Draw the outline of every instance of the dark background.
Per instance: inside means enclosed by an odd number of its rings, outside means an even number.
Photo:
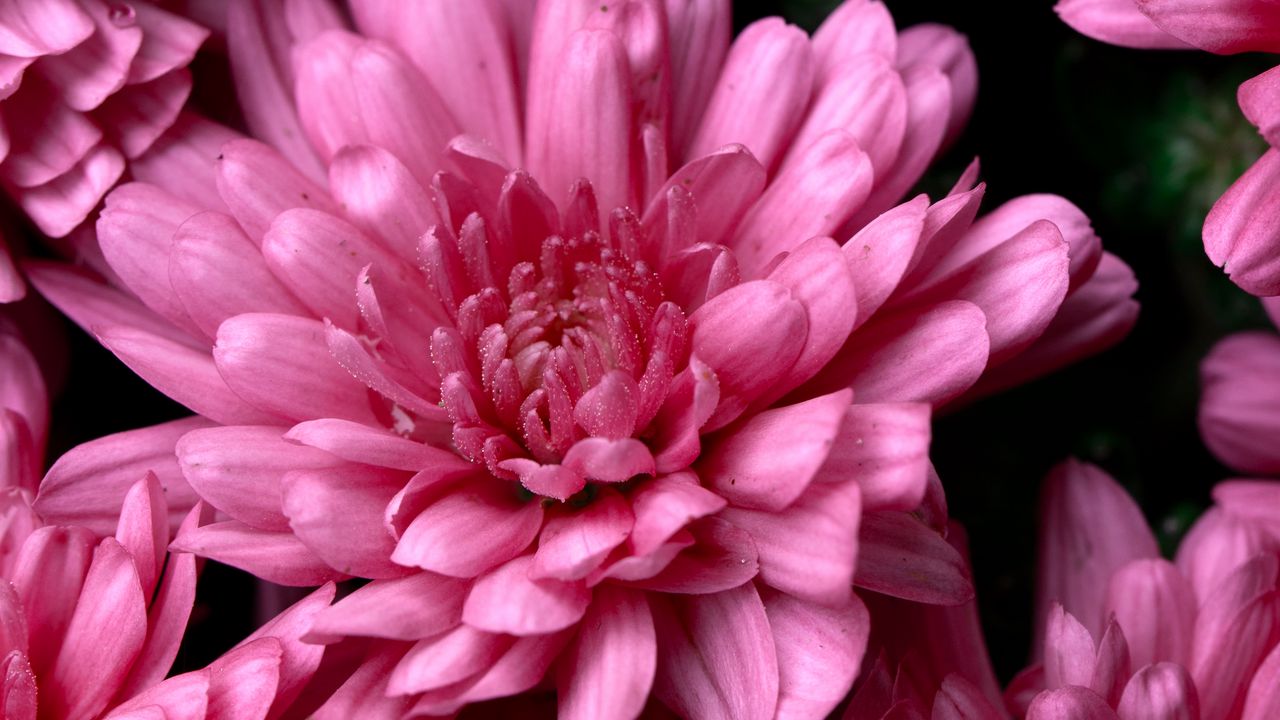
[[[1142,312],[1132,336],[1113,350],[1050,377],[981,402],[936,422],[933,454],[954,516],[969,527],[983,621],[996,668],[1004,682],[1025,663],[1029,639],[1035,548],[1035,507],[1040,481],[1051,466],[1071,454],[1100,464],[1133,492],[1169,553],[1188,525],[1209,502],[1209,487],[1230,474],[1200,444],[1195,424],[1198,361],[1214,342],[1232,331],[1267,325],[1256,301],[1237,289],[1204,257],[1199,235],[1201,222],[1213,200],[1264,148],[1235,105],[1236,85],[1272,64],[1263,56],[1223,58],[1197,52],[1136,51],[1107,46],[1079,35],[1058,20],[1048,2],[990,3],[890,2],[899,29],[924,21],[948,24],[968,35],[978,61],[980,86],[975,114],[959,143],[931,170],[921,187],[944,192],[974,155],[981,157],[989,209],[1016,195],[1041,191],[1064,195],[1086,211],[1107,248],[1131,265],[1139,278]],[[70,372],[55,405],[50,460],[78,442],[187,414],[134,376],[99,345],[69,324]],[[202,602],[179,667],[198,667],[250,631],[250,613],[212,600],[249,592],[250,582],[241,574],[211,564],[201,585]],[[835,3],[816,0],[736,3],[738,25],[776,13],[812,30]],[[214,61],[200,60],[196,73],[218,74]]]

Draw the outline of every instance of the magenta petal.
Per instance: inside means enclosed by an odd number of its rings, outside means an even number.
[[[809,41],[802,30],[787,24],[779,18],[766,18],[747,27],[735,39],[687,153],[692,156],[701,156],[729,143],[743,143],[766,169],[776,168],[803,116],[810,97],[815,65]]]
[[[1280,185],[1280,151],[1272,148],[1254,163],[1216,202],[1206,218],[1203,231],[1205,249],[1210,259],[1225,270],[1237,285],[1255,295],[1280,295],[1280,254],[1276,250],[1280,237],[1280,214],[1275,211]]]
[[[184,475],[201,498],[233,518],[260,530],[283,531],[289,530],[289,522],[282,510],[282,479],[287,472],[322,468],[340,464],[337,459],[322,451],[286,443],[281,437],[282,427],[224,426],[193,431],[185,435],[176,443],[175,452]]]
[[[213,356],[219,372],[236,394],[255,406],[272,413],[299,421],[327,417],[336,417],[375,424],[366,388],[354,379],[330,356],[325,340],[324,326],[317,320],[295,316],[252,313],[230,318],[220,326]]]
[[[961,675],[952,673],[944,679],[934,700],[932,720],[998,720],[1004,716],[991,705],[991,699],[984,695],[978,687]]]
[[[410,708],[412,698],[387,695],[387,684],[393,669],[410,647],[404,643],[372,643],[370,649],[355,671],[325,702],[313,715],[318,720],[344,720],[357,716],[366,717],[372,720],[398,720]]]
[[[1139,5],[1133,0],[1060,0],[1053,8],[1061,19],[1080,33],[1097,40],[1126,47],[1183,49],[1187,47],[1186,43],[1160,29],[1139,9]]]
[[[45,476],[34,507],[47,523],[85,526],[100,535],[115,534],[122,501],[131,486],[149,470],[155,472],[165,490],[171,528],[176,528],[182,517],[198,499],[185,480],[173,454],[173,449],[179,438],[191,431],[209,426],[203,418],[188,418],[103,437],[73,448],[57,460]]]
[[[402,578],[373,581],[353,592],[332,606],[320,611],[308,633],[308,639],[329,640],[353,635],[403,640],[417,640],[446,631],[460,622],[462,607],[468,588],[464,581],[428,572],[421,572]]]
[[[404,483],[404,473],[377,468],[347,466],[343,467],[291,471],[282,478],[283,510],[295,535],[328,564],[346,574],[369,578],[399,577],[409,571],[391,562],[390,558],[397,544],[383,521],[385,508]]]
[[[146,605],[132,558],[113,538],[106,538],[98,547],[80,593],[80,599],[67,627],[66,636],[50,674],[44,680],[42,697],[50,699],[53,713],[61,717],[93,716],[101,712],[123,682],[145,639],[147,626]]]
[[[1119,715],[1123,720],[1194,720],[1200,717],[1199,703],[1195,685],[1188,673],[1180,664],[1161,662],[1141,669],[1130,679],[1116,708]],[[1247,712],[1243,717],[1249,719]]]
[[[419,513],[403,532],[391,560],[403,565],[418,567],[454,577],[474,577],[519,555],[537,535],[542,525],[543,509],[539,502],[522,502],[514,485],[501,480],[464,481],[464,485],[454,487]],[[478,536],[475,531],[479,527],[489,528],[487,533]]]
[[[114,20],[111,6],[101,5],[85,6],[97,26],[97,31],[83,42],[68,51],[42,59],[41,71],[51,84],[59,90],[65,103],[77,111],[86,112],[95,108],[112,94],[122,88],[128,78],[129,68],[140,47],[142,40],[142,29],[136,25],[121,28]]]
[[[957,605],[972,599],[974,592],[964,558],[942,537],[908,513],[892,512],[868,513],[862,517],[858,546],[858,564],[855,582],[857,586],[892,596],[928,604]]]
[[[825,462],[814,478],[814,483],[856,481],[860,487],[864,511],[893,510],[912,510],[919,506],[924,496],[929,472],[928,450],[931,434],[930,421],[931,413],[928,405],[911,403],[883,403],[879,404],[855,404],[849,407],[839,433]]]
[[[859,671],[871,629],[869,613],[859,598],[852,595],[841,605],[829,608],[807,602],[783,593],[766,591],[762,595],[778,657],[779,687],[777,719],[826,717],[849,692]]]
[[[564,512],[547,519],[539,537],[539,544],[530,572],[532,577],[565,580],[583,579],[598,567],[612,550],[627,540],[635,521],[631,508],[623,496],[610,488],[605,487],[597,489],[597,495],[587,507],[577,512]]]
[[[653,692],[664,704],[682,717],[733,718],[763,720],[774,717],[778,703],[779,671],[774,639],[764,605],[753,585],[748,583],[737,588],[709,595],[655,598],[653,610],[660,657]]]
[[[926,402],[935,407],[959,395],[976,381],[987,366],[989,343],[984,312],[972,302],[952,300],[926,308],[879,317],[858,329],[829,365],[803,391],[826,392],[841,387],[852,387],[859,403],[898,402]]]
[[[807,332],[807,314],[803,305],[792,297],[785,287],[769,281],[757,281],[741,284],[714,297],[689,317],[691,352],[710,367],[719,383],[720,402],[704,431],[715,429],[733,420],[753,401],[782,377],[802,351]]]
[[[738,507],[776,511],[788,506],[805,491],[814,475],[827,459],[844,422],[852,397],[851,391],[842,390],[797,404],[764,411],[719,435],[713,445],[705,450],[696,470],[708,487]]]
[[[237,521],[225,521],[181,532],[171,543],[171,550],[188,552],[215,560],[247,571],[264,579],[281,585],[304,587],[314,586],[343,577],[341,573],[331,568],[292,534],[257,530]]]
[[[1025,720],[1118,720],[1118,716],[1097,694],[1086,688],[1077,686],[1071,686],[1060,689],[1044,692],[1036,696],[1028,710]]]
[[[1273,439],[1280,430],[1280,363],[1280,339],[1272,333],[1250,332],[1233,335],[1218,343],[1202,361],[1200,374],[1202,389],[1198,420],[1204,442],[1219,459],[1242,472],[1261,475],[1280,474],[1280,451]]]
[[[1280,10],[1265,0],[1235,0],[1207,5],[1189,0],[1134,0],[1140,9],[1162,30],[1199,48],[1221,54],[1255,51],[1274,52],[1280,50]]]
[[[558,682],[558,716],[574,720],[637,716],[646,705],[658,662],[654,623],[648,601],[643,593],[606,584],[596,589],[592,605],[584,617],[576,640],[560,662]]]
[[[1111,576],[1104,614],[1113,614],[1124,631],[1130,650],[1133,667],[1143,667],[1154,662],[1169,661],[1185,666],[1189,664],[1193,625],[1198,603],[1191,588],[1174,565],[1163,559],[1133,560],[1117,570]]]
[[[1054,603],[1059,603],[1095,637],[1101,636],[1105,620],[1102,609],[1112,573],[1131,560],[1158,557],[1156,543],[1139,508],[1123,489],[1100,468],[1074,460],[1069,460],[1055,467],[1046,480],[1042,490],[1036,611],[1037,628]]]
[[[468,596],[463,608],[463,622],[473,627],[493,632],[524,636],[550,633],[569,627],[581,619],[592,599],[592,594],[581,581],[569,582],[550,579],[534,579],[529,575],[533,564],[533,556],[523,556],[512,560],[477,579]]]

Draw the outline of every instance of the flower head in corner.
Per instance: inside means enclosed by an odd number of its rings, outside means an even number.
[[[64,455],[45,478],[36,507],[51,518],[114,502],[117,482],[86,487],[84,469],[103,457],[178,456],[160,475],[167,487],[193,491],[230,519],[182,532],[174,546],[238,566],[274,582],[304,586],[353,575],[372,580],[317,618],[309,639],[371,638],[367,660],[322,710],[333,716],[435,714],[554,683],[564,717],[629,717],[655,698],[683,716],[825,716],[851,688],[867,638],[867,616],[853,585],[928,603],[961,603],[973,595],[962,557],[913,509],[942,497],[926,457],[932,408],[1028,379],[1116,341],[1134,321],[1132,273],[1101,246],[1081,211],[1057,196],[1024,196],[975,221],[983,190],[972,170],[945,199],[896,202],[967,118],[976,81],[964,38],[938,25],[897,31],[881,2],[845,2],[812,38],[774,18],[751,25],[730,46],[728,2],[539,2],[535,4],[353,2],[354,30],[322,3],[232,4],[227,34],[250,139],[193,117],[132,169],[137,182],[113,191],[97,226],[107,284],[57,264],[29,266],[38,288],[152,384],[204,417],[91,442]]]

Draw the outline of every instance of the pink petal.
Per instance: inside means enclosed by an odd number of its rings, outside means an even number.
[[[1225,54],[1252,51],[1277,52],[1280,48],[1280,12],[1268,2],[1257,0],[1233,0],[1208,6],[1186,0],[1134,0],[1140,9],[1163,31],[1194,46],[1216,53]]]
[[[567,628],[579,621],[591,603],[592,594],[581,581],[569,582],[550,579],[535,579],[529,576],[534,557],[526,555],[512,560],[477,579],[468,596],[463,608],[463,622],[470,626],[491,632],[522,636],[546,634]]]
[[[240,426],[224,426],[193,431],[183,436],[174,449],[183,474],[202,499],[235,519],[261,530],[288,531],[289,523],[282,510],[282,478],[290,471],[319,469],[338,465],[339,461],[328,453],[287,443],[281,437],[283,429],[278,427]]]
[[[1273,68],[1241,84],[1237,94],[1240,107],[1248,119],[1256,126],[1267,141],[1274,146],[1280,138],[1280,72]]]
[[[103,131],[87,117],[65,106],[52,90],[42,86],[35,86],[14,101],[4,105],[3,124],[6,136],[4,162],[0,172],[6,181],[22,188],[36,187],[52,181],[71,170],[103,141]]]
[[[808,320],[808,335],[801,353],[786,376],[760,401],[762,405],[780,397],[809,379],[832,359],[848,338],[857,315],[856,294],[853,278],[839,246],[828,238],[814,238],[800,245],[769,273],[768,279],[784,286],[806,309]]]
[[[688,150],[698,123],[702,116],[720,74],[729,46],[732,31],[730,4],[724,0],[704,0],[693,3],[669,0],[666,4],[671,61],[672,103],[670,125],[677,157],[689,158],[694,156]]]
[[[1198,420],[1204,442],[1219,459],[1242,472],[1261,475],[1280,475],[1280,450],[1272,440],[1280,430],[1280,345],[1280,339],[1272,333],[1250,332],[1233,335],[1218,343],[1202,361],[1200,374],[1202,389]]]
[[[343,577],[340,573],[331,568],[292,534],[258,530],[237,521],[225,521],[181,532],[170,544],[171,550],[194,553],[245,570],[266,580],[282,585],[301,587],[314,586]]]
[[[1118,716],[1098,695],[1085,688],[1077,686],[1072,686],[1039,694],[1032,702],[1026,716],[1027,720],[1117,720]]]
[[[719,403],[720,393],[717,376],[696,355],[690,355],[688,367],[673,379],[666,398],[653,423],[654,433],[651,446],[655,451],[655,468],[660,472],[670,472],[684,469],[699,456],[701,449],[700,430],[712,415]]]
[[[549,103],[542,108],[531,104],[528,116],[526,163],[553,199],[563,197],[575,179],[581,177],[591,178],[604,219],[613,208],[634,204],[631,177],[632,162],[629,67],[624,47],[616,35],[604,30],[581,30],[568,37],[557,61],[557,70],[549,88]]]
[[[272,719],[277,718],[289,707],[304,689],[319,667],[324,653],[324,648],[301,641],[302,635],[309,630],[318,614],[330,605],[334,598],[336,590],[332,583],[327,583],[264,624],[236,646],[243,647],[262,638],[273,638],[279,642],[282,651],[278,686],[275,693],[275,700],[267,717]]]
[[[843,390],[800,403],[764,411],[719,435],[713,445],[705,450],[697,466],[697,471],[708,487],[737,507],[773,511],[778,511],[792,504],[805,490],[828,457],[841,430],[853,396],[849,390]]]
[[[814,72],[814,62],[808,39],[803,31],[776,18],[765,18],[747,27],[735,39],[687,152],[694,157],[705,155],[729,143],[740,143],[746,146],[766,170],[776,168],[802,118],[810,96]]]
[[[93,716],[101,712],[124,680],[144,641],[147,627],[146,604],[132,558],[113,538],[106,538],[96,550],[73,614],[67,627],[66,636],[50,674],[43,678],[44,697],[50,701],[52,712],[62,717]]]
[[[810,237],[831,235],[866,199],[872,186],[873,172],[870,160],[853,135],[841,129],[835,129],[823,134],[794,155],[773,180],[765,192],[742,220],[731,246],[737,255],[744,277],[758,277],[778,253],[793,250]]]
[[[1117,570],[1111,575],[1104,615],[1114,615],[1125,633],[1134,667],[1142,667],[1156,662],[1169,661],[1183,665],[1189,664],[1194,619],[1197,607],[1195,594],[1174,565],[1162,559],[1133,560]]]
[[[139,578],[139,583],[143,593],[148,598],[152,595],[164,563],[169,536],[168,521],[168,511],[162,487],[153,472],[147,472],[145,477],[134,484],[125,495],[122,505],[116,539],[133,559]]]
[[[396,643],[374,645],[354,672],[313,715],[319,720],[344,720],[358,715],[375,720],[397,720],[410,708],[412,698],[388,696],[386,692],[389,676],[408,648],[408,644]]]
[[[1158,557],[1154,538],[1139,508],[1123,489],[1099,468],[1072,459],[1054,468],[1046,479],[1042,490],[1036,611],[1034,617],[1045,618],[1054,603],[1059,603],[1095,637],[1101,636],[1105,618],[1103,610],[1108,584],[1113,573],[1131,560]]]
[[[1095,354],[1117,343],[1127,335],[1136,322],[1139,308],[1138,303],[1132,298],[1138,287],[1132,271],[1124,262],[1112,254],[1104,252],[1096,271],[1083,285],[1068,295],[1044,333],[1022,353],[988,372],[974,389],[973,394],[984,395],[1023,383]]]
[[[91,17],[74,0],[29,0],[25,2],[16,2],[9,8],[0,27],[0,51],[7,55],[35,58],[48,54],[61,53],[75,47],[90,37],[95,31],[95,25]]]
[[[855,568],[858,562],[858,530],[861,513],[860,491],[857,482],[847,481],[842,483],[813,484],[787,509],[773,512],[741,509],[732,505],[718,515],[750,533],[759,552],[761,579],[769,585],[802,599],[827,605],[846,603],[851,594]]]
[[[260,243],[275,216],[291,208],[310,208],[337,215],[340,211],[324,189],[302,173],[273,147],[251,139],[237,139],[224,143],[219,152],[216,165],[216,183],[219,194],[248,237]]]
[[[178,440],[190,431],[209,426],[209,422],[201,418],[186,418],[154,426],[111,435],[82,444],[62,455],[49,470],[42,483],[34,507],[45,521],[52,524],[84,526],[101,536],[114,534],[124,498],[132,485],[148,471],[154,472],[163,486],[169,511],[169,527],[176,529],[183,516],[198,499],[184,478],[174,455],[174,447]]]
[[[710,595],[663,598],[654,603],[653,613],[660,657],[654,684],[654,694],[668,707],[682,717],[764,719],[773,718],[778,704],[779,672],[774,640],[765,608],[753,585],[748,583],[737,588]]]
[[[308,639],[330,640],[347,636],[364,636],[403,640],[417,640],[446,631],[460,622],[462,607],[468,587],[463,581],[427,572],[421,572],[402,578],[373,581],[356,590],[332,606],[320,611],[307,635]]]
[[[957,674],[950,674],[944,679],[934,700],[932,720],[997,720],[1003,716],[991,703],[974,684]]]
[[[911,201],[878,215],[842,246],[852,275],[856,295],[857,325],[865,323],[893,292],[906,270],[914,249],[924,229],[925,212],[928,206],[928,197],[921,195]]]
[[[138,27],[119,27],[113,18],[113,10],[103,3],[86,7],[98,30],[83,42],[64,53],[42,58],[41,73],[52,85],[60,90],[64,102],[77,111],[86,112],[98,106],[110,95],[120,89],[128,78],[129,68],[141,45],[143,31]]]
[[[948,113],[946,136],[943,141],[943,149],[952,145],[967,125],[973,110],[978,84],[976,60],[966,37],[951,27],[930,23],[925,23],[905,29],[898,37],[898,66],[909,77],[913,72],[937,70],[945,74],[951,89],[951,108]],[[961,185],[966,189],[974,184],[971,180]]]
[[[33,531],[19,549],[10,580],[17,591],[25,614],[28,637],[40,638],[41,642],[30,644],[27,649],[33,671],[41,675],[51,670],[71,619],[92,557],[95,537],[85,529],[73,527],[43,527]]]
[[[40,365],[25,342],[14,333],[0,333],[0,406],[12,411],[20,418],[28,433],[32,453],[42,453],[45,448],[49,422],[49,402],[48,393]]]
[[[173,70],[185,67],[192,61],[198,48],[209,36],[209,31],[192,21],[154,6],[141,5],[132,8],[137,22],[143,33],[142,42],[129,70],[129,83],[145,83]]]
[[[326,418],[304,422],[294,426],[284,435],[285,439],[299,444],[324,450],[345,460],[381,467],[415,472],[428,466],[456,464],[460,468],[471,468],[470,464],[452,452],[394,434],[388,431],[347,420]]]
[[[1275,531],[1280,524],[1280,517],[1276,516],[1274,509],[1280,501],[1280,483],[1267,480],[1231,480],[1215,484],[1212,493],[1215,502],[1230,514],[1253,523],[1269,526]]]
[[[217,159],[223,144],[240,137],[235,131],[194,114],[181,113],[173,123],[171,129],[155,141],[143,155],[132,160],[130,170],[135,179],[165,189],[174,196],[206,208],[226,212],[226,208],[217,192],[216,177]]]
[[[181,225],[173,236],[168,265],[168,281],[186,314],[205,336],[214,337],[220,324],[230,317],[247,312],[270,312],[295,315],[307,315],[307,309],[268,269],[257,246],[245,236],[234,219],[219,212],[204,212],[193,216]]]
[[[31,188],[15,189],[11,192],[22,208],[43,233],[55,238],[63,237],[85,221],[106,193],[119,179],[125,167],[124,157],[113,148],[100,145],[91,151],[68,171],[45,184]]]
[[[519,555],[537,535],[542,525],[543,509],[539,502],[521,502],[513,485],[502,481],[474,481],[462,480],[463,484],[451,489],[424,509],[403,532],[391,560],[403,565],[418,567],[454,577],[474,577]],[[490,530],[479,537],[474,530],[480,526]]]
[[[921,404],[887,404],[855,404],[849,407],[837,437],[832,444],[830,453],[814,478],[815,483],[854,481],[860,486],[863,508],[868,511],[887,510],[914,510],[924,497],[929,469],[928,450],[931,435],[929,406]]]
[[[1093,676],[1097,659],[1095,642],[1089,631],[1076,618],[1065,611],[1061,605],[1054,604],[1046,621],[1044,659],[1045,682],[1050,690],[1072,685],[1088,687]]]
[[[634,525],[630,533],[628,547],[637,555],[646,555],[652,552],[692,521],[716,513],[727,505],[724,499],[702,487],[697,478],[687,473],[662,476],[641,484],[630,496],[631,509],[634,513]]]
[[[206,351],[198,351],[143,330],[120,326],[100,328],[97,334],[100,341],[129,367],[157,389],[202,416],[226,424],[277,423],[282,416],[253,406],[242,399],[243,393],[233,392],[225,380],[225,375]]]
[[[1180,664],[1161,662],[1141,669],[1130,679],[1116,708],[1121,720],[1195,720],[1200,717],[1198,698],[1195,685],[1188,673]]]
[[[888,176],[900,150],[906,132],[908,107],[905,87],[901,76],[893,66],[893,57],[867,52],[848,57],[835,67],[816,93],[805,119],[792,144],[792,149],[784,165],[784,171],[825,134],[836,129],[845,131],[867,154],[876,175]],[[868,197],[864,194],[851,210],[855,210]]]
[[[635,586],[661,593],[684,594],[710,594],[737,587],[755,577],[759,573],[758,552],[751,534],[724,519],[715,516],[702,519],[689,527],[687,532],[677,534],[670,542],[656,550],[649,557],[658,568],[656,573],[644,562],[628,563],[620,562],[605,575],[623,580],[637,578]],[[663,565],[664,549],[675,546],[677,554]]]
[[[584,578],[596,569],[615,548],[627,540],[636,520],[627,501],[622,495],[607,487],[598,489],[596,496],[587,507],[577,512],[566,511],[548,518],[540,534],[538,549],[531,567],[531,576],[536,579],[578,580]]]
[[[879,317],[858,329],[825,370],[801,390],[807,392],[826,392],[841,387],[852,387],[859,402],[926,402],[935,407],[959,395],[973,384],[986,367],[989,347],[985,314],[971,302],[951,300],[923,309],[901,312]]]
[[[283,478],[283,510],[295,535],[328,564],[346,574],[369,578],[397,577],[406,573],[406,569],[391,563],[390,558],[397,544],[383,522],[384,510],[405,481],[402,473],[377,468],[347,467],[291,471]]]
[[[895,58],[897,37],[892,17],[887,9],[880,3],[851,2],[842,4],[827,17],[814,34],[813,40],[814,50],[819,62],[820,78],[825,82],[848,61],[863,53],[868,53],[891,59]]]
[[[362,2],[354,7],[358,25],[366,35],[390,42],[406,55],[440,94],[440,101],[455,113],[462,131],[484,138],[513,160],[521,157],[520,119],[516,68],[509,41],[508,19],[500,4],[491,0],[463,4],[431,3]]]
[[[1264,720],[1269,717],[1273,717],[1280,713],[1280,643],[1269,654],[1255,673],[1249,687],[1241,720]],[[1171,700],[1177,699],[1175,692],[1167,692]],[[1185,682],[1187,686],[1194,687],[1190,682]]]
[[[558,681],[558,715],[565,718],[584,719],[637,716],[645,706],[653,682],[657,664],[654,622],[648,603],[643,593],[606,584],[595,590],[592,605],[584,617],[577,637],[560,662]]]
[[[870,632],[870,618],[865,607],[857,597],[851,595],[843,605],[830,608],[813,604],[779,592],[765,591],[762,595],[778,657],[779,683],[777,719],[827,717],[850,690],[860,668]]]
[[[1185,43],[1160,29],[1139,9],[1139,5],[1133,0],[1060,0],[1053,8],[1061,19],[1077,31],[1094,39],[1121,46],[1139,48],[1164,48],[1179,49],[1187,47]]]
[[[170,247],[176,230],[185,220],[199,211],[199,207],[179,200],[161,189],[141,183],[131,183],[119,187],[108,196],[106,207],[97,222],[98,237],[103,253],[113,270],[144,303],[163,317],[194,334],[200,331],[187,315],[169,280],[168,273]]]
[[[716,296],[701,307],[689,317],[691,351],[714,371],[720,390],[720,402],[703,432],[723,426],[738,416],[748,405],[782,377],[801,352],[807,332],[806,312],[803,305],[792,297],[787,289],[771,281],[756,281],[739,285]]]
[[[349,375],[329,354],[322,323],[310,318],[254,312],[230,318],[220,326],[213,355],[218,371],[235,393],[251,404],[268,412],[297,421],[328,417],[335,417],[375,424],[366,389]]]
[[[1216,202],[1206,218],[1203,234],[1206,252],[1212,261],[1223,268],[1237,285],[1255,295],[1280,295],[1280,254],[1275,251],[1280,239],[1280,215],[1275,212],[1280,173],[1280,151],[1272,148],[1259,158]]]
[[[473,677],[494,663],[512,643],[512,638],[482,631],[466,625],[458,626],[436,637],[422,640],[415,644],[398,664],[388,680],[387,693],[393,695],[415,694],[438,689]]]
[[[129,85],[109,98],[93,112],[93,116],[106,130],[106,138],[112,144],[119,147],[129,159],[133,159],[143,154],[174,123],[191,92],[192,78],[188,70],[182,69],[167,74],[143,84]]]
[[[280,5],[273,6],[254,3],[233,3],[224,10],[227,48],[239,104],[243,110],[246,124],[253,135],[280,149],[289,160],[311,177],[321,177],[323,172],[314,150],[310,147],[302,130],[294,104],[291,71],[286,53],[289,49]]]
[[[210,673],[206,668],[172,677],[148,688],[112,709],[105,717],[114,720],[163,720],[169,716],[166,710],[178,717],[204,718],[208,702],[207,692],[210,685]]]
[[[249,720],[263,717],[269,709],[276,694],[282,650],[279,642],[272,638],[262,638],[236,648],[221,657],[209,666],[210,678],[208,693],[209,698],[207,711],[214,717]]]
[[[1201,603],[1219,588],[1224,579],[1257,554],[1280,552],[1280,540],[1264,526],[1245,518],[1239,517],[1218,507],[1212,507],[1201,516],[1183,539],[1176,556],[1176,563],[1181,573],[1188,581]]]
[[[506,697],[532,689],[542,681],[572,636],[572,630],[554,634],[515,638],[514,642],[503,656],[463,694],[463,700],[478,701]]]
[[[345,147],[335,155],[329,166],[329,182],[334,196],[344,209],[347,218],[364,230],[379,238],[404,260],[416,263],[416,250],[419,238],[432,226],[438,224],[439,220],[426,192],[405,166],[392,154],[375,145]]]
[[[972,599],[974,591],[964,558],[944,539],[910,514],[895,512],[879,512],[863,515],[858,542],[858,566],[854,581],[857,586],[896,597],[927,604],[957,605]]]
[[[765,186],[767,172],[743,145],[732,144],[691,161],[673,173],[664,186],[656,192],[644,215],[644,226],[659,228],[667,222],[670,191],[678,187],[687,190],[697,207],[695,236],[701,243],[723,243],[728,241],[745,213],[759,197]],[[660,262],[669,264],[675,252],[684,249],[674,245],[672,238],[667,238],[665,249],[656,248]]]

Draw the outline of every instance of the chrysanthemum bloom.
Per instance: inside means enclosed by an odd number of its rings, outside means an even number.
[[[1203,233],[1206,252],[1214,263],[1221,266],[1240,287],[1255,295],[1272,296],[1280,294],[1280,149],[1280,68],[1274,68],[1242,84],[1237,95],[1241,109],[1272,147],[1215,203],[1206,220]],[[1060,0],[1054,9],[1071,27],[1097,40],[1137,48],[1197,48],[1221,54],[1256,51],[1280,53],[1280,6],[1270,0],[1241,0],[1230,2],[1194,2],[1190,0]]]
[[[277,717],[290,706],[318,668],[324,649],[299,641],[314,616],[333,599],[333,586],[324,587],[271,621],[206,668],[164,679],[178,652],[195,596],[197,557],[188,553],[166,553],[171,521],[161,486],[152,474],[132,486],[123,501],[116,533],[101,540],[85,527],[43,526],[28,505],[7,501],[0,516],[0,546],[14,552],[5,554],[0,569],[0,715],[10,720],[105,718],[181,718]],[[198,523],[203,509],[197,506],[182,524],[189,528]]]
[[[1032,655],[1044,659],[1018,677],[1008,691],[1011,706],[1033,718],[1200,718],[1204,720],[1263,720],[1280,714],[1280,482],[1258,480],[1231,480],[1214,487],[1215,506],[1205,513],[1182,542],[1174,563],[1161,559],[1139,508],[1117,483],[1096,467],[1069,461],[1052,472],[1045,489],[1042,524],[1039,597],[1042,648]]]
[[[1235,334],[1217,344],[1203,361],[1201,368],[1202,395],[1199,407],[1199,427],[1205,443],[1221,461],[1239,472],[1257,476],[1280,477],[1280,337],[1271,332],[1258,331]],[[1262,301],[1274,321],[1280,328],[1280,298],[1267,298]]]
[[[12,0],[0,8],[0,184],[45,234],[60,239],[82,223],[124,172],[126,159],[141,156],[174,122],[191,89],[191,77],[185,68],[208,33],[201,27],[145,1],[113,2],[106,0]],[[0,303],[22,298],[26,289],[6,245],[0,241]]]
[[[95,441],[62,457],[43,482],[38,510],[108,531],[130,466],[156,467],[172,498],[198,493],[227,519],[181,533],[174,544],[283,584],[310,585],[350,575],[373,580],[317,619],[311,638],[376,637],[366,662],[323,711],[333,716],[445,713],[472,702],[554,684],[564,717],[637,715],[651,696],[688,717],[824,716],[849,690],[866,644],[867,616],[852,584],[922,602],[961,603],[973,594],[960,554],[914,514],[932,478],[927,459],[930,408],[1044,372],[1116,340],[1133,323],[1132,274],[1102,248],[1080,211],[1059,197],[1023,197],[974,222],[983,190],[969,173],[946,199],[892,205],[969,112],[973,64],[961,37],[933,25],[897,33],[880,2],[846,2],[812,39],[774,18],[750,26],[729,49],[727,2],[556,2],[509,11],[498,3],[354,3],[355,33],[319,3],[288,3],[286,12],[235,3],[227,32],[246,120],[263,143],[193,119],[132,166],[139,181],[112,192],[97,226],[108,284],[53,264],[31,267],[38,288],[152,384],[203,416]]]

